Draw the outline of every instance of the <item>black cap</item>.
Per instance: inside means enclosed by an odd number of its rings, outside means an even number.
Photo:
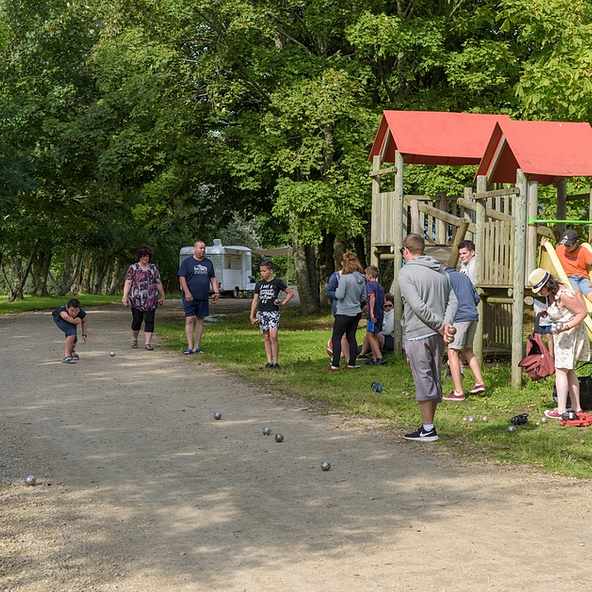
[[[573,246],[579,239],[577,232],[573,230],[568,230],[564,235],[559,244],[569,247]]]

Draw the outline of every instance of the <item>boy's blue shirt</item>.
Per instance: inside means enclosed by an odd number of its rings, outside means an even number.
[[[369,296],[372,292],[375,296],[374,313],[374,317],[377,319],[384,319],[384,304],[385,298],[384,291],[381,285],[375,280],[366,283],[366,288],[367,304],[370,301]],[[367,318],[371,320],[371,312],[368,307]]]

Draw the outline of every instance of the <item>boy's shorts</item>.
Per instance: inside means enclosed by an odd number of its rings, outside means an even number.
[[[567,276],[570,282],[573,289],[580,292],[587,297],[592,291],[592,286],[589,278],[582,276]]]
[[[367,321],[367,326],[366,328],[367,332],[377,334],[381,332],[383,324],[383,319],[378,319],[374,322],[369,319]]]
[[[384,345],[383,349],[385,350],[383,351],[394,351],[394,337],[391,335],[385,335]]]
[[[77,336],[77,325],[75,325],[66,321],[60,317],[53,317],[55,323],[65,334],[66,338],[73,335]],[[75,344],[77,341],[77,337],[75,337]]]
[[[263,332],[267,331],[270,329],[279,329],[280,325],[280,311],[258,311],[256,315],[260,322],[260,330]]]
[[[204,318],[209,315],[209,302],[207,299],[203,300],[193,300],[188,302],[183,298],[182,300],[185,312],[185,317],[191,317]]]
[[[457,330],[457,332],[454,337],[454,341],[448,345],[448,349],[460,350],[464,348],[472,349],[478,322],[476,320],[471,322],[460,322],[453,325]]]

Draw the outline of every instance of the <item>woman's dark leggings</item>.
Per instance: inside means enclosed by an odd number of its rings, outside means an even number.
[[[341,337],[345,334],[349,344],[349,365],[354,366],[357,355],[357,345],[355,336],[359,321],[362,313],[358,313],[355,317],[337,314],[335,316],[332,339],[333,345],[333,349],[332,366],[339,367],[341,352]]]
[[[155,310],[149,311],[144,312],[137,309],[131,308],[132,316],[131,330],[135,331],[139,331],[141,329],[142,321],[144,321],[145,325],[144,329],[146,333],[154,333]]]

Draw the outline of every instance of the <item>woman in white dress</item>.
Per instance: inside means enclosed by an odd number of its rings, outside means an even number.
[[[580,401],[579,384],[575,369],[577,361],[588,361],[590,357],[590,343],[585,326],[582,321],[586,318],[587,312],[582,303],[571,288],[561,283],[548,272],[539,268],[531,273],[528,280],[533,292],[546,297],[548,306],[547,311],[554,324],[553,334],[557,398],[558,407],[554,410],[545,411],[545,415],[550,418],[560,419],[562,414],[567,410],[567,399],[569,394],[574,411],[581,412]]]

